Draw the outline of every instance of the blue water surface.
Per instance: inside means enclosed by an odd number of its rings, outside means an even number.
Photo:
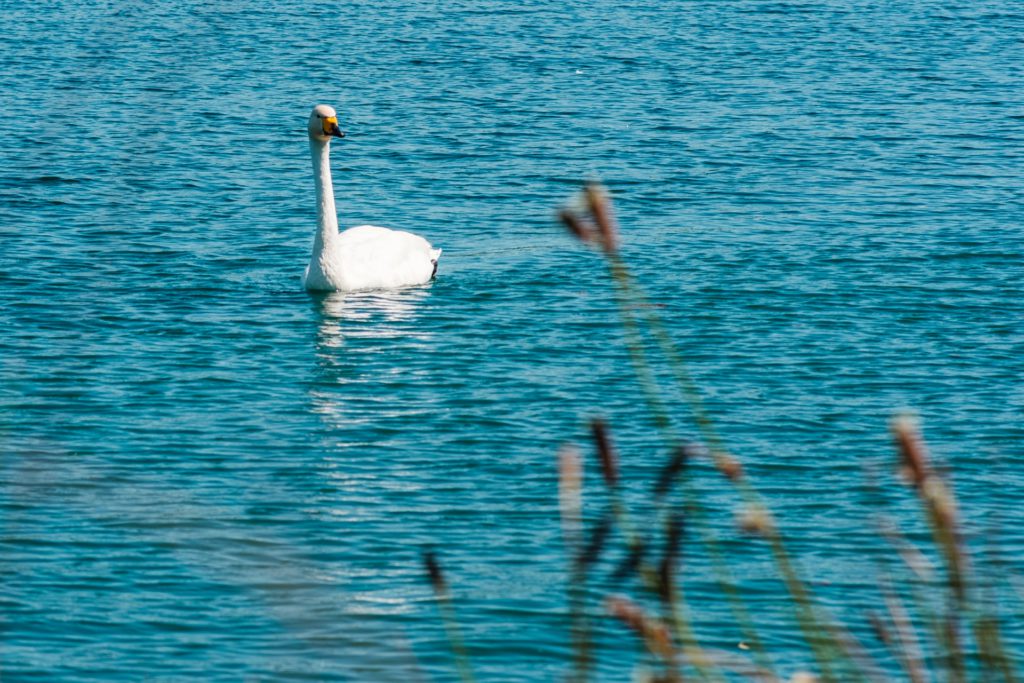
[[[585,441],[587,416],[607,415],[622,453],[623,485],[639,507],[665,454],[629,364],[604,262],[563,235],[552,214],[587,178],[604,178],[615,198],[627,259],[680,348],[721,434],[773,507],[816,591],[867,642],[864,611],[877,606],[878,541],[869,482],[893,474],[888,418],[903,406],[918,410],[934,456],[951,469],[976,547],[998,546],[1007,572],[1024,568],[1020,502],[1024,497],[1024,283],[1024,7],[1010,0],[881,2],[823,1],[327,3],[296,2],[38,3],[9,0],[2,6],[0,156],[0,673],[5,680],[455,680],[458,676],[419,556],[432,547],[444,565],[475,672],[488,681],[559,680],[570,668],[564,552],[558,515],[555,452],[565,440]],[[394,293],[319,296],[302,291],[300,280],[316,225],[305,125],[310,107],[335,105],[348,136],[334,144],[333,171],[342,226],[369,222],[416,231],[445,250],[432,285]],[[693,472],[709,501],[709,527],[721,537],[782,673],[811,665],[765,547],[733,529],[737,500],[705,464]],[[704,560],[685,553],[681,572],[702,643],[733,652],[742,638]],[[624,628],[598,622],[598,678],[623,681],[641,658]],[[895,489],[892,516],[913,528],[919,514],[909,493]],[[601,511],[600,477],[590,468],[588,516]],[[674,402],[679,433],[697,436],[684,403]],[[1008,637],[1024,646],[1019,620]]]

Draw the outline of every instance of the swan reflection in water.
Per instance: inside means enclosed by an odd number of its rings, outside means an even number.
[[[339,348],[348,339],[368,338],[373,339],[384,339],[401,337],[430,339],[429,333],[403,325],[414,318],[419,304],[430,294],[425,288],[412,288],[396,291],[344,292],[333,292],[317,298],[316,305],[321,316],[318,332],[318,351],[322,352],[324,348]]]
[[[435,337],[430,321],[429,287],[390,291],[335,293],[313,296],[313,361],[307,409],[318,423],[315,467],[308,468],[323,486],[311,486],[315,498],[313,517],[330,533],[332,552],[346,557],[318,567],[317,578],[335,589],[331,597],[342,596],[343,612],[333,623],[348,623],[360,634],[370,634],[360,643],[347,632],[336,636],[344,650],[373,669],[358,679],[381,680],[380,671],[411,670],[416,666],[412,648],[404,634],[380,635],[380,624],[393,629],[394,619],[415,613],[416,605],[394,587],[411,581],[404,568],[381,568],[366,564],[364,543],[366,538],[402,538],[409,521],[398,515],[381,515],[381,509],[394,510],[395,501],[421,495],[425,485],[421,470],[393,454],[409,452],[409,427],[437,408],[424,398],[434,393],[430,371],[434,361]],[[387,642],[387,649],[373,645]]]
[[[342,429],[384,418],[410,417],[409,410],[417,412],[424,409],[423,405],[410,404],[394,386],[424,372],[413,360],[427,349],[434,335],[419,319],[419,309],[429,295],[428,288],[411,288],[402,290],[347,293],[333,292],[316,298],[314,304],[319,315],[315,346],[316,358],[316,376],[311,392],[312,410],[324,419],[328,427]]]

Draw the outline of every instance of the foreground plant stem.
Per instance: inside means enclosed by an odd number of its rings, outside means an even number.
[[[739,520],[744,530],[764,538],[790,599],[795,617],[823,682],[880,681],[885,675],[855,636],[830,618],[799,573],[776,522],[739,462],[726,451],[696,384],[664,324],[620,256],[618,233],[607,194],[601,186],[589,183],[582,194],[590,216],[581,216],[566,208],[559,213],[561,220],[577,238],[600,248],[605,258],[630,360],[656,429],[672,453],[681,446],[673,415],[676,397],[662,392],[663,373],[653,367],[649,356],[660,354],[667,362],[675,388],[687,406],[712,464],[728,480],[744,506]],[[1003,679],[1015,683],[1015,669],[1001,638],[998,610],[977,609],[968,579],[972,577],[960,534],[955,497],[945,481],[930,470],[919,435],[904,424],[895,431],[903,459],[922,504],[935,548],[945,567],[944,584],[911,585],[918,611],[927,613],[933,643],[942,654],[940,671],[950,683],[965,683],[979,663],[983,680]],[[609,482],[612,500],[611,517],[626,537],[629,552],[625,565],[627,573],[635,569],[662,598],[664,619],[646,617],[639,606],[629,608],[623,598],[617,604],[617,614],[638,632],[652,653],[674,661],[677,652],[668,634],[674,632],[684,664],[694,667],[701,679],[724,679],[723,659],[711,659],[699,648],[688,616],[685,593],[671,577],[673,559],[667,551],[659,571],[653,572],[643,556],[647,539],[632,528],[614,482]],[[685,476],[679,492],[700,533],[700,540],[711,560],[716,579],[761,670],[755,677],[773,680],[771,664],[716,537],[704,515],[699,488]],[[877,632],[912,683],[930,680],[926,650],[921,649],[913,624],[895,588],[882,589],[897,638],[889,637],[887,625],[876,619]],[[942,592],[944,608],[931,612],[916,588]],[[666,509],[658,491],[667,492],[660,477],[655,490],[655,519],[663,517]],[[668,539],[679,538],[669,511]],[[962,642],[965,624],[970,624],[974,642]],[[682,680],[682,671],[673,670],[668,680]]]
[[[458,624],[454,607],[440,566],[433,551],[426,551],[423,556],[424,564],[438,605],[460,677],[464,683],[474,683],[474,678]]]
[[[615,297],[626,334],[627,346],[645,397],[657,425],[671,448],[678,447],[679,442],[664,402],[661,398],[656,378],[647,359],[639,324],[634,311],[642,311],[647,326],[670,365],[678,387],[688,405],[716,466],[734,484],[748,508],[767,510],[745,476],[739,464],[728,455],[705,408],[700,394],[670,336],[651,305],[633,279],[618,250],[605,248],[605,254],[615,291]],[[832,662],[838,656],[853,665],[852,675],[863,680],[863,672],[841,642],[830,636],[831,631],[817,615],[815,605],[805,584],[799,576],[786,550],[781,534],[773,522],[764,529],[774,559],[786,586],[797,607],[797,619],[806,640],[811,648],[824,681],[838,680],[832,670]],[[715,564],[720,586],[729,586],[731,582],[720,580],[728,575],[727,566],[719,553],[712,553],[712,559]],[[734,590],[726,587],[725,592],[733,606],[734,613],[743,615],[746,611]],[[744,619],[743,631],[754,636],[750,640],[760,648],[760,641],[749,619]],[[763,653],[758,658],[760,666],[769,663]]]

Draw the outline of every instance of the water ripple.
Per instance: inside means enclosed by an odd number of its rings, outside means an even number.
[[[12,679],[398,680],[455,678],[442,626],[420,574],[419,551],[435,546],[449,569],[474,660],[483,680],[557,679],[567,669],[563,562],[556,508],[553,451],[596,412],[612,418],[628,492],[639,508],[662,459],[629,364],[602,262],[560,236],[551,215],[584,177],[602,176],[615,193],[629,259],[682,350],[719,426],[775,506],[818,591],[835,612],[855,619],[869,606],[877,540],[863,518],[865,470],[889,470],[888,416],[899,405],[921,410],[935,455],[951,466],[976,532],[1001,526],[1021,496],[1024,331],[1020,302],[1024,212],[1019,89],[1024,15],[1008,2],[879,4],[827,3],[541,3],[379,6],[207,3],[79,8],[8,2],[0,58],[7,82],[0,167],[0,562],[3,672]],[[310,296],[299,288],[315,215],[303,117],[316,100],[336,104],[350,134],[334,151],[342,223],[380,222],[421,232],[446,249],[438,280],[428,287],[390,294]],[[734,498],[711,476],[699,480],[719,516],[713,520],[781,662],[802,663],[770,563],[732,527]],[[706,559],[693,557],[687,575],[699,630],[712,646],[735,647],[728,610],[717,597]],[[621,681],[633,654],[610,624],[601,628],[601,677]],[[1024,542],[1017,524],[1001,530],[1010,562]],[[894,500],[893,515],[915,520],[913,505]],[[679,429],[695,432],[679,407]]]

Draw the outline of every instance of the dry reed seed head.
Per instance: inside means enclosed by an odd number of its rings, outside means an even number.
[[[654,493],[655,497],[661,497],[668,493],[676,477],[684,470],[690,459],[697,451],[692,445],[684,445],[675,449],[671,458],[659,475],[654,488]]]
[[[577,558],[577,564],[578,568],[585,570],[599,559],[600,555],[604,548],[607,539],[611,531],[613,523],[613,517],[609,514],[605,514],[593,531],[587,543],[580,552]]]
[[[661,675],[642,665],[637,665],[630,674],[630,683],[661,683]]]
[[[559,483],[559,506],[564,538],[567,546],[574,551],[580,543],[581,527],[582,492],[582,460],[578,450],[573,444],[566,444],[558,451]]]
[[[921,495],[931,509],[935,526],[938,530],[942,548],[949,564],[949,583],[958,599],[963,600],[966,588],[964,581],[967,559],[960,544],[959,524],[956,501],[951,491],[940,477],[934,475],[928,477],[921,489]]]
[[[937,476],[928,476],[921,487],[921,494],[924,499],[930,502],[939,523],[944,527],[950,529],[956,526],[957,516],[958,516],[956,499],[951,490],[942,479]]]
[[[632,683],[683,683],[683,679],[677,674],[672,672],[657,672],[641,664],[636,666],[631,673],[629,681]]]
[[[659,599],[665,604],[671,604],[673,600],[675,587],[674,568],[674,560],[670,557],[665,555],[659,563],[657,573],[657,582],[656,589]]]
[[[611,206],[611,201],[604,187],[596,183],[589,183],[584,190],[584,195],[586,203],[597,229],[601,244],[606,253],[612,254],[618,251],[618,232]]]
[[[685,517],[682,511],[674,508],[670,513],[666,523],[666,533],[664,554],[658,566],[657,583],[657,592],[662,601],[669,605],[674,598],[675,575],[680,554],[681,542],[684,536],[685,528]]]
[[[909,414],[896,416],[892,422],[892,431],[900,453],[902,462],[902,473],[913,486],[920,488],[930,475],[928,454],[920,433],[917,419]]]
[[[886,645],[890,644],[892,640],[886,627],[881,617],[873,611],[869,611],[867,615],[869,623],[879,641]]]
[[[743,468],[740,462],[728,454],[720,453],[716,459],[716,465],[720,472],[726,476],[730,481],[737,481],[743,477]]]
[[[817,683],[819,679],[814,674],[807,672],[796,672],[789,679],[788,683]]]
[[[430,550],[424,552],[423,557],[424,564],[431,584],[435,592],[439,594],[446,590],[446,584],[441,569],[434,552]]]
[[[606,599],[606,608],[608,613],[622,621],[629,627],[639,630],[643,622],[644,617],[641,608],[628,598],[623,596],[612,596]]]
[[[930,582],[934,580],[935,576],[935,568],[931,560],[915,547],[907,543],[902,543],[898,548],[898,552],[905,565],[923,582]]]
[[[739,527],[743,532],[768,537],[774,533],[775,529],[774,521],[770,512],[764,506],[757,504],[752,504],[743,509],[737,516],[737,523]]]
[[[674,510],[670,515],[667,522],[665,552],[665,557],[673,562],[679,557],[681,544],[683,538],[685,533],[685,524],[686,518],[682,511],[678,510]]]
[[[650,651],[665,658],[670,658],[674,657],[675,649],[667,626],[655,618],[648,617],[640,607],[624,596],[612,596],[607,599],[606,608],[609,614],[621,621],[641,636]]]
[[[582,463],[578,448],[573,444],[565,444],[558,450],[559,482],[560,489],[572,492],[581,490],[582,474]]]
[[[566,208],[559,211],[558,218],[575,237],[584,242],[589,243],[595,241],[597,230],[570,210]]]
[[[615,487],[619,479],[617,460],[611,444],[606,423],[601,418],[596,418],[591,421],[590,427],[600,461],[603,475],[606,483],[609,487]]]

